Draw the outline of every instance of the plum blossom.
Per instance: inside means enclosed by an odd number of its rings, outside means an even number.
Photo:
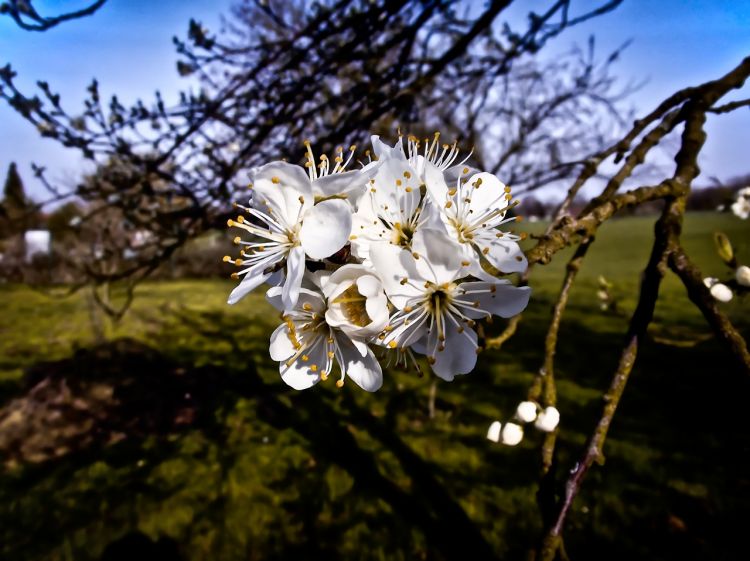
[[[435,210],[422,196],[418,173],[404,157],[384,157],[376,174],[370,179],[366,192],[359,201],[357,213],[353,215],[353,225],[351,239],[352,252],[357,258],[365,260],[369,259],[371,248],[379,244],[394,244],[408,249],[415,233],[421,228],[440,227]]]
[[[352,264],[341,267],[323,281],[323,292],[328,301],[326,320],[329,326],[337,328],[354,338],[370,339],[379,334],[385,327],[389,319],[388,303],[379,277],[372,271],[361,265]]]
[[[243,216],[228,222],[229,226],[243,229],[260,240],[244,241],[239,237],[235,237],[235,243],[242,246],[240,257],[234,260],[235,264],[243,269],[234,275],[243,280],[229,296],[228,303],[233,304],[269,279],[274,272],[285,269],[283,297],[286,306],[293,306],[298,296],[305,269],[305,258],[321,260],[334,254],[346,244],[351,231],[351,206],[343,199],[364,190],[369,174],[375,172],[375,167],[357,171],[344,171],[347,164],[340,155],[335,158],[335,166],[331,169],[327,157],[323,158],[317,169],[308,143],[307,173],[302,167],[279,161],[262,166],[252,171],[253,207],[239,207],[262,225],[246,221]],[[224,261],[232,261],[229,256]]]
[[[381,158],[400,159],[408,162],[420,181],[426,181],[425,173],[428,166],[445,173],[449,180],[455,179],[457,171],[463,168],[466,161],[471,156],[470,152],[459,164],[453,165],[457,159],[460,152],[456,141],[451,144],[445,143],[440,143],[440,132],[435,132],[431,141],[428,137],[423,142],[413,135],[408,135],[404,146],[403,135],[399,134],[399,140],[392,148],[381,141],[378,136],[372,136],[372,142],[376,157]]]
[[[417,353],[425,354],[434,372],[449,382],[457,375],[469,373],[476,364],[478,349],[477,336],[474,330],[475,320],[496,315],[507,318],[516,315],[526,307],[530,293],[529,287],[515,287],[507,281],[460,281],[468,276],[469,268],[464,265],[457,247],[444,233],[437,231],[418,231],[413,237],[410,252],[394,244],[372,246],[370,257],[374,267],[380,274],[386,294],[396,310],[380,339],[391,348],[412,346]]]
[[[283,305],[280,287],[274,287],[268,291],[269,301],[283,312],[283,323],[271,334],[270,351],[271,358],[279,362],[279,371],[284,382],[298,390],[307,389],[322,380],[327,380],[332,371],[334,363],[338,364],[340,376],[336,386],[342,387],[347,376],[365,391],[378,391],[382,384],[382,368],[363,337],[358,337],[357,328],[365,330],[372,323],[366,310],[369,299],[374,301],[374,315],[380,315],[377,289],[369,279],[372,275],[363,275],[362,284],[368,296],[361,295],[357,281],[342,291],[335,281],[327,285],[329,297],[317,290],[301,288],[296,305],[290,309]],[[336,301],[344,294],[348,297],[354,293],[360,297],[342,309],[336,309]],[[329,317],[335,319],[329,324]]]
[[[348,170],[355,150],[338,148],[330,159],[324,153],[317,158],[307,140],[304,167],[278,161],[251,170],[252,196],[249,206],[236,205],[244,212],[228,224],[248,233],[248,240],[238,235],[234,240],[241,250],[238,258],[225,257],[241,269],[232,276],[242,280],[228,297],[231,305],[265,282],[271,284],[266,298],[281,311],[283,322],[271,335],[270,356],[279,363],[280,377],[294,389],[306,389],[331,376],[334,369],[339,371],[338,387],[348,378],[367,391],[376,391],[383,383],[383,370],[374,350],[387,366],[394,357],[398,365],[410,361],[421,372],[415,353],[425,356],[435,374],[448,381],[475,368],[479,348],[475,322],[495,316],[510,318],[527,307],[530,287],[518,287],[497,275],[524,271],[528,264],[517,242],[520,237],[499,228],[515,219],[507,214],[517,203],[497,177],[466,167],[466,158],[458,162],[458,144],[441,144],[438,133],[423,143],[411,135],[390,147],[373,136],[374,158],[357,170]],[[516,445],[524,435],[519,423],[496,423],[487,434],[489,439]],[[525,401],[515,414],[518,422],[534,422],[539,405]]]
[[[519,203],[511,201],[511,190],[492,174],[482,172],[468,176],[470,170],[467,166],[458,173],[454,183],[449,187],[442,173],[437,168],[427,165],[426,170],[426,185],[431,198],[441,210],[440,216],[449,235],[459,245],[464,262],[472,264],[472,273],[479,278],[492,278],[486,272],[487,268],[503,273],[524,272],[529,264],[517,243],[522,237],[499,229],[502,225],[518,220],[518,217],[508,217],[507,212]]]

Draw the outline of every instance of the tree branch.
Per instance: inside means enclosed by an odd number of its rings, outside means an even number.
[[[738,365],[744,373],[750,375],[750,353],[743,337],[726,316],[718,307],[715,300],[702,282],[703,276],[697,266],[691,262],[681,245],[676,245],[672,250],[669,256],[669,267],[680,279],[683,283],[690,299],[700,310],[718,338],[722,341],[735,358]]]
[[[32,31],[45,31],[63,22],[92,15],[102,7],[106,2],[106,0],[97,0],[84,8],[71,12],[49,17],[40,15],[33,6],[32,0],[9,0],[0,5],[0,15],[4,14],[10,16],[16,23],[20,27],[25,30]]]

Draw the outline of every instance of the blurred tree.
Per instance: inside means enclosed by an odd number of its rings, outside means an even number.
[[[13,161],[9,166],[4,185],[3,194],[3,199],[0,203],[0,239],[23,233],[29,228],[33,221],[34,204],[26,198],[23,182],[17,170],[17,165]]]
[[[68,201],[51,212],[47,218],[47,228],[51,233],[52,239],[56,242],[75,236],[76,232],[76,226],[84,211],[76,201]]]
[[[72,193],[62,192],[46,180],[43,167],[34,169],[56,198],[71,193],[86,201],[101,201],[120,210],[134,229],[151,231],[155,245],[113,276],[145,275],[192,237],[226,222],[232,199],[243,198],[247,170],[264,162],[302,153],[302,141],[309,137],[321,151],[366,140],[372,130],[393,139],[398,125],[417,135],[438,130],[474,144],[477,160],[500,173],[518,189],[532,189],[569,176],[577,163],[617,129],[608,118],[620,94],[612,93],[613,81],[607,70],[614,57],[600,66],[594,63],[592,42],[587,53],[575,52],[546,64],[534,58],[545,43],[568,27],[614,9],[622,0],[604,1],[574,18],[569,0],[554,0],[540,14],[530,12],[527,25],[518,31],[500,19],[511,1],[493,1],[483,5],[453,0],[391,1],[266,2],[243,0],[234,5],[222,36],[214,36],[198,22],[191,20],[187,40],[174,39],[179,54],[178,73],[196,78],[199,87],[182,93],[179,104],[168,108],[158,93],[151,106],[141,101],[126,109],[115,96],[105,105],[94,80],[82,113],[69,113],[46,82],[38,82],[45,100],[22,93],[14,83],[15,74],[9,65],[0,70],[0,95],[44,135],[76,149],[101,164],[102,181],[89,178]],[[127,174],[129,188],[109,178]]]

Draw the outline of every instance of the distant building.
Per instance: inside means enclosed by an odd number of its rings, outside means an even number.
[[[29,230],[24,233],[25,261],[30,263],[35,255],[49,255],[51,252],[51,233],[47,230]]]

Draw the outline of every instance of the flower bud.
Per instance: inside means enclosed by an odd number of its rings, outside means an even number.
[[[534,421],[537,416],[537,408],[536,403],[529,401],[524,401],[519,404],[517,408],[516,413],[517,418],[525,423],[529,423]]]
[[[546,432],[553,432],[559,423],[560,417],[559,411],[554,407],[551,406],[544,409],[539,415],[535,423],[535,427],[540,430]]]
[[[725,303],[731,301],[733,296],[732,292],[730,288],[724,284],[720,283],[715,283],[710,289],[711,294],[717,301]]]
[[[500,440],[501,427],[501,423],[498,421],[494,421],[490,426],[487,433],[487,439],[492,441],[496,443]]]
[[[706,287],[710,289],[713,286],[719,282],[719,279],[715,277],[707,277],[703,279],[703,283]]]
[[[523,428],[519,425],[515,423],[509,422],[504,427],[502,431],[501,440],[503,444],[510,446],[514,446],[521,442],[523,438]]]
[[[737,283],[742,286],[746,287],[750,287],[750,267],[743,265],[737,268],[735,274]]]
[[[731,205],[731,209],[734,214],[740,218],[747,219],[750,215],[750,187],[745,187],[737,193],[736,201]]]

